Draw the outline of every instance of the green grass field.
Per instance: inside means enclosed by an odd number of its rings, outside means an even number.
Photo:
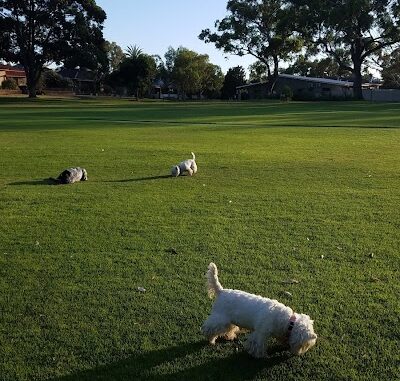
[[[277,102],[205,103],[133,102],[125,100],[29,100],[0,98],[0,381],[41,380],[132,380],[398,380],[400,327],[399,323],[400,207],[400,104],[346,103],[281,103]],[[242,349],[243,338],[234,343],[220,341],[214,348],[207,345],[199,330],[212,305],[206,295],[204,274],[210,260],[219,266],[221,284],[277,299],[312,317],[319,339],[316,346],[302,357],[291,357],[273,345],[266,360],[251,359]],[[51,186],[44,180],[71,166],[86,167],[90,181],[67,186]],[[195,151],[200,172],[194,177],[167,178],[171,165],[190,156]],[[295,277],[301,283],[288,286],[281,281]]]

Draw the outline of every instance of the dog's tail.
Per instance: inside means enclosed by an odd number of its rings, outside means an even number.
[[[208,270],[206,274],[207,282],[207,289],[208,295],[211,299],[215,294],[217,296],[223,289],[223,288],[219,281],[218,276],[218,271],[217,266],[213,263],[211,262],[208,267]]]
[[[191,153],[192,155],[192,159],[195,160],[195,155],[192,151]]]

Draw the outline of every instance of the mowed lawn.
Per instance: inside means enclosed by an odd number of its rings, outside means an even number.
[[[73,381],[79,380],[396,380],[399,368],[400,312],[400,104],[347,103],[213,102],[133,102],[125,100],[0,99],[0,381],[41,380]],[[219,266],[221,284],[277,299],[314,319],[314,328],[319,337],[316,346],[302,357],[291,357],[273,342],[267,359],[252,360],[242,349],[244,336],[235,342],[219,341],[215,347],[208,346],[199,330],[212,305],[206,294],[204,274],[211,260]],[[57,176],[64,168],[78,165],[87,169],[89,181],[66,186],[49,185],[45,178]],[[196,177],[167,178],[171,165],[190,157],[191,150],[196,153],[199,170]],[[298,284],[284,284],[287,279],[298,279]]]

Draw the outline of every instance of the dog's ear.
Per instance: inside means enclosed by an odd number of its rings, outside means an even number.
[[[172,176],[176,177],[179,176],[180,172],[179,166],[173,166],[171,172]]]
[[[82,174],[81,181],[86,181],[87,179],[87,173],[86,169],[82,168]]]

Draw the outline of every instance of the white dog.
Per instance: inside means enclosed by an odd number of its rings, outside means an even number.
[[[191,176],[197,172],[197,165],[195,159],[195,155],[192,151],[192,159],[188,159],[179,163],[179,164],[173,167],[172,166],[171,172],[172,176],[176,177],[186,172]]]
[[[295,313],[292,309],[275,300],[273,300],[239,290],[223,289],[218,279],[218,271],[215,263],[210,263],[208,267],[207,278],[208,293],[210,297],[216,294],[216,300],[213,305],[211,314],[203,324],[202,332],[213,346],[217,337],[223,336],[228,340],[234,340],[242,327],[251,331],[244,345],[249,354],[257,358],[265,357],[265,345],[268,338],[273,337],[290,345],[290,352],[299,356],[315,345],[317,337],[313,329],[313,322],[308,315]]]

